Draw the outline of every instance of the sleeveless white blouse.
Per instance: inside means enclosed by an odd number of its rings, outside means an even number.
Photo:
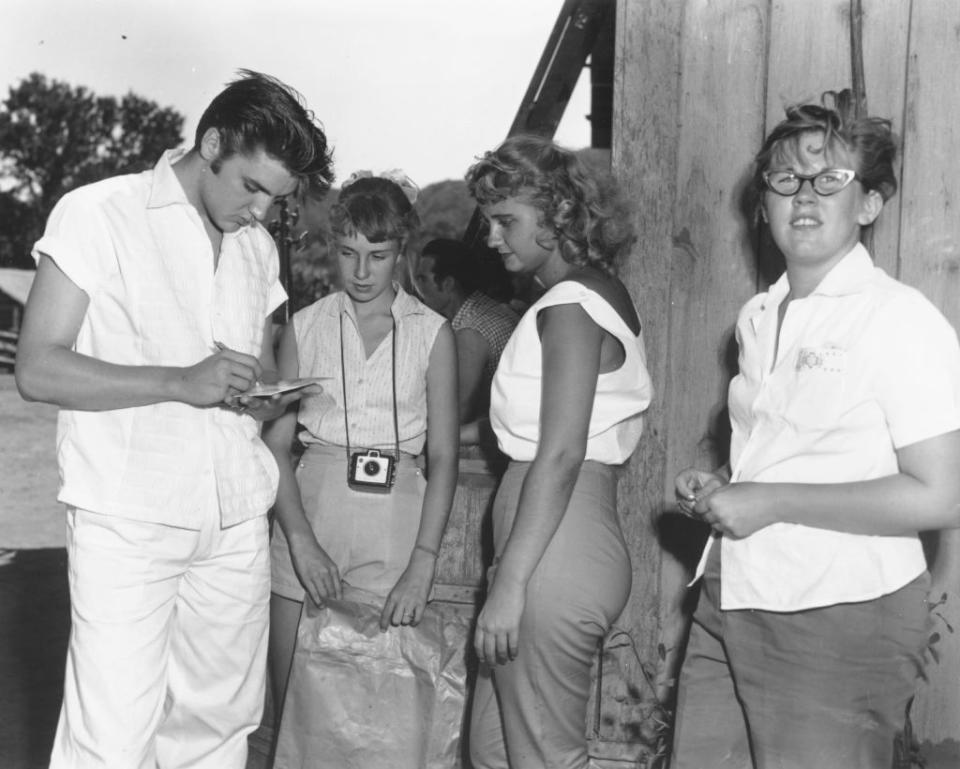
[[[597,293],[577,281],[562,281],[551,288],[526,311],[503,352],[492,385],[490,419],[501,450],[514,460],[531,461],[535,457],[540,435],[540,421],[542,362],[541,342],[537,327],[537,318],[541,310],[557,305],[578,303],[599,326],[616,337],[625,351],[625,362],[616,370],[599,375],[589,426],[586,459],[613,465],[625,462],[637,446],[643,427],[642,414],[652,399],[652,384],[647,371],[642,333],[635,335],[613,307]]]

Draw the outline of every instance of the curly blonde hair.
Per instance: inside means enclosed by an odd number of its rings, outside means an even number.
[[[479,205],[488,205],[513,197],[520,197],[540,212],[540,225],[552,230],[557,239],[561,255],[569,263],[579,266],[591,266],[613,275],[619,260],[627,254],[634,241],[633,230],[627,213],[612,179],[595,174],[570,150],[542,137],[531,135],[518,135],[509,138],[493,151],[486,152],[468,171],[466,176],[469,192]]]

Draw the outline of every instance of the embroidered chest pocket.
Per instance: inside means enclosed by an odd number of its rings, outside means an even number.
[[[844,410],[844,398],[849,376],[846,350],[834,347],[803,347],[798,350],[792,374],[793,382],[786,395],[784,410],[787,420],[801,426],[829,429],[837,424]]]

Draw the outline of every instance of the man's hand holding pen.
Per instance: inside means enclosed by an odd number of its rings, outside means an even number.
[[[220,358],[228,364],[230,377],[227,390],[220,401],[226,407],[247,415],[258,421],[267,421],[276,418],[286,411],[287,407],[308,393],[315,393],[320,389],[319,385],[314,384],[291,391],[267,394],[252,394],[251,390],[263,385],[277,384],[280,380],[279,373],[271,369],[263,369],[258,360],[250,356],[231,349],[221,342],[215,341],[213,358]]]

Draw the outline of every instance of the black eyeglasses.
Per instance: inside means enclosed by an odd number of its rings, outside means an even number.
[[[858,177],[854,170],[842,169],[826,169],[814,175],[803,175],[789,171],[775,170],[763,172],[762,177],[767,188],[776,194],[783,196],[791,196],[798,193],[804,181],[810,181],[815,192],[821,196],[828,196],[838,193]]]

